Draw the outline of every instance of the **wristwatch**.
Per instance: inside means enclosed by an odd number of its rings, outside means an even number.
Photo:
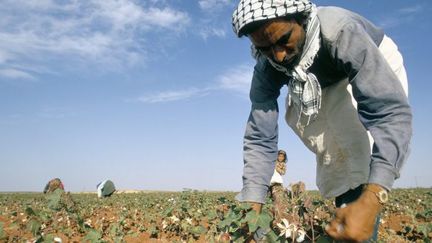
[[[388,200],[388,195],[387,190],[383,189],[381,186],[373,184],[368,184],[367,186],[366,184],[365,190],[369,191],[373,193],[377,196],[379,202],[382,204],[386,203]]]

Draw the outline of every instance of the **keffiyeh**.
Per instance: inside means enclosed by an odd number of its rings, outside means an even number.
[[[309,14],[305,26],[306,38],[299,63],[295,66],[289,69],[274,62],[271,58],[267,58],[270,64],[277,70],[284,73],[291,79],[289,85],[289,105],[293,105],[297,107],[299,112],[298,117],[298,124],[303,114],[308,117],[306,126],[317,117],[321,104],[321,88],[316,76],[312,73],[308,72],[308,68],[311,66],[320,47],[320,25],[315,5],[306,0],[242,0],[233,15],[233,28],[237,35],[241,37],[241,29],[248,24],[258,21],[268,19],[272,19],[296,13],[305,12]],[[262,55],[252,45],[252,55],[256,58]]]
[[[234,12],[232,18],[232,23],[234,32],[241,38],[241,29],[245,26],[251,23],[263,20],[272,19],[285,16],[292,14],[304,12],[309,12],[312,7],[312,3],[308,0],[240,0],[237,8]]]

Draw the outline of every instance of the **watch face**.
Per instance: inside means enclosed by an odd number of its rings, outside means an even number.
[[[381,191],[378,193],[379,199],[381,203],[386,203],[388,200],[388,196],[387,192],[383,190],[384,191]]]

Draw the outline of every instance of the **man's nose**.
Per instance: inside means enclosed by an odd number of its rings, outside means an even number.
[[[286,55],[286,50],[284,48],[277,45],[276,45],[272,47],[273,59],[277,62],[281,62],[285,59]]]

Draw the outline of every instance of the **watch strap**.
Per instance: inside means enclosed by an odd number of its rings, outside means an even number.
[[[378,201],[382,204],[386,203],[388,200],[388,195],[387,190],[380,186],[376,184],[368,184],[364,187],[364,191],[365,190],[369,191],[373,193],[377,196]]]

